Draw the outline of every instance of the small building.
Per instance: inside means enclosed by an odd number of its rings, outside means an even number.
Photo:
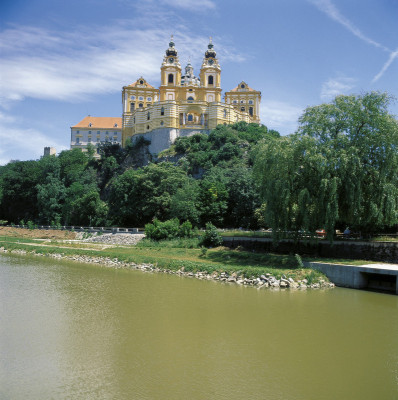
[[[56,149],[52,147],[44,147],[44,154],[42,155],[47,156],[56,155]]]
[[[93,117],[89,115],[82,120],[77,124],[71,127],[71,140],[70,149],[79,148],[83,151],[87,151],[87,146],[91,144],[97,149],[96,154],[98,154],[98,148],[100,143],[107,143],[122,144],[122,118],[118,117]]]

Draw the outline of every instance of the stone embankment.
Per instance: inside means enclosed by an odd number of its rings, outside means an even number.
[[[225,272],[214,272],[210,274],[206,272],[197,272],[185,271],[183,267],[178,270],[164,269],[151,264],[142,264],[128,263],[120,261],[116,258],[96,257],[82,255],[78,256],[69,256],[55,253],[44,254],[32,252],[28,252],[24,250],[13,250],[9,251],[3,247],[0,247],[0,252],[24,255],[34,255],[51,257],[57,259],[62,259],[74,261],[82,263],[92,263],[118,269],[119,268],[171,274],[205,280],[210,280],[239,285],[254,287],[258,289],[272,288],[275,289],[298,289],[302,290],[309,289],[332,288],[336,286],[332,283],[321,280],[316,283],[310,284],[306,279],[295,281],[291,278],[287,278],[283,275],[280,280],[268,273],[257,278],[253,277],[249,278],[239,275],[235,273],[229,274]]]
[[[80,241],[85,242],[89,242],[109,244],[130,245],[135,245],[146,236],[143,234],[118,233],[115,234],[109,233],[111,234],[104,234],[87,238]],[[81,232],[78,234],[82,236]]]

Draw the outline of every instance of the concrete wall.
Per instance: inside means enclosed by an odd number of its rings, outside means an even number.
[[[338,286],[359,289],[367,289],[365,288],[378,289],[388,291],[398,294],[398,265],[380,264],[372,264],[357,266],[351,265],[333,264],[313,262],[305,262],[304,264],[306,267],[321,271],[323,273],[334,283]],[[379,284],[377,288],[372,284],[375,280],[379,280]]]
[[[300,241],[297,243],[291,240],[283,240],[275,244],[272,239],[264,238],[255,238],[243,237],[227,238],[224,238],[224,245],[234,248],[241,246],[251,250],[262,251],[271,251],[284,254],[295,253],[302,255],[307,255],[321,257],[356,259],[394,263],[398,263],[398,243],[390,242],[377,242],[337,241],[332,244],[325,240],[312,242],[308,241]]]

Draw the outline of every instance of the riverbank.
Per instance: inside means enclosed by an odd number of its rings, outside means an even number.
[[[0,246],[3,252],[9,252],[13,254],[26,254],[51,257],[61,259],[99,264],[115,268],[136,269],[153,272],[162,272],[201,279],[215,280],[234,284],[259,287],[288,288],[298,288],[305,289],[309,288],[334,287],[324,275],[318,271],[304,267],[299,263],[300,259],[292,255],[260,254],[238,250],[232,250],[225,248],[208,249],[198,248],[195,239],[162,242],[140,241],[135,239],[129,234],[129,241],[135,241],[133,245],[115,244],[128,239],[126,235],[112,235],[108,238],[104,235],[79,240],[76,234],[73,239],[63,240],[48,239],[45,232],[41,231],[42,238],[32,237],[32,232],[25,232],[20,229],[12,231],[9,236],[3,236],[6,232],[0,229]],[[18,236],[15,236],[17,230]]]
[[[18,249],[8,250],[0,246],[0,253],[4,253],[18,255],[30,255],[46,257],[51,257],[55,259],[63,259],[83,263],[95,264],[118,269],[119,268],[144,271],[147,272],[172,274],[205,280],[211,280],[240,285],[257,287],[259,289],[267,288],[282,289],[298,289],[303,290],[307,289],[334,288],[334,284],[324,279],[318,279],[313,283],[313,278],[309,280],[305,278],[294,282],[294,279],[283,274],[279,279],[270,273],[266,273],[256,277],[252,276],[248,278],[235,272],[231,273],[216,270],[211,273],[204,271],[200,271],[194,272],[190,271],[186,271],[184,266],[178,269],[161,268],[152,264],[137,264],[133,262],[127,262],[121,261],[116,258],[102,257],[96,257],[84,255],[65,255],[61,253],[40,253]]]

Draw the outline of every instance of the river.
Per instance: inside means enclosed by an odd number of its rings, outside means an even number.
[[[392,400],[398,398],[398,296],[338,288],[326,290],[291,291],[263,290],[169,275],[148,273],[54,260],[40,257],[1,255],[0,260],[0,399],[49,399],[198,399],[363,400]]]

